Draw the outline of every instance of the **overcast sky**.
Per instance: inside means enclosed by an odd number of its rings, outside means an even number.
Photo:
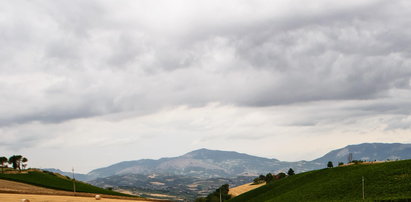
[[[236,151],[259,156],[291,161],[317,158],[332,149],[365,142],[390,142],[411,143],[411,2],[407,0],[353,0],[349,1],[311,0],[119,0],[0,0],[0,157],[21,154],[28,157],[30,166],[43,168],[52,167],[69,170],[74,166],[77,171],[84,172],[124,160],[178,156],[195,149],[204,148]]]

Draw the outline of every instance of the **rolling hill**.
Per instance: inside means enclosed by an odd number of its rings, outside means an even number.
[[[70,178],[54,173],[45,171],[35,170],[33,169],[23,173],[0,173],[0,179],[13,181],[20,182],[37,186],[59,190],[69,191],[73,191],[73,182]],[[111,195],[122,196],[132,196],[129,195],[113,191],[101,188],[79,181],[75,181],[76,191],[86,193],[94,193]]]
[[[282,179],[243,194],[230,200],[230,202],[248,202],[279,201],[286,201],[288,202],[297,201],[362,201],[362,176],[365,180],[365,197],[366,201],[396,200],[406,199],[411,200],[411,160],[399,161],[374,164],[353,165],[312,171],[299,174]]]

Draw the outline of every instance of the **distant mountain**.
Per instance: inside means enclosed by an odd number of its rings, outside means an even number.
[[[40,170],[43,170],[51,172],[56,173],[73,178],[73,173],[71,172],[65,172],[58,169],[52,168],[45,168]],[[74,173],[75,180],[76,179],[82,181],[87,181],[92,179],[89,175],[85,174]]]
[[[231,151],[223,151],[203,149],[199,149],[178,157],[168,158],[164,158],[157,160],[150,160],[146,159],[142,160],[122,162],[111,166],[94,170],[89,173],[89,175],[95,178],[104,177],[115,175],[134,174],[147,174],[182,175],[204,178],[221,177],[250,176],[254,176],[271,172],[284,171],[288,170],[291,166],[300,171],[312,170],[320,166],[305,161],[295,162],[285,162],[273,159],[258,157]]]
[[[411,159],[411,144],[399,144],[366,143],[357,145],[350,145],[343,148],[332,151],[320,158],[310,161],[286,162],[273,159],[258,157],[231,151],[224,151],[201,149],[193,151],[181,156],[156,160],[145,159],[141,160],[121,162],[104,168],[100,168],[92,171],[87,175],[88,182],[94,185],[102,187],[113,187],[114,189],[127,190],[142,196],[155,197],[165,195],[172,197],[170,198],[158,197],[160,198],[174,200],[178,198],[191,200],[198,196],[205,195],[223,184],[227,183],[233,186],[250,182],[255,176],[270,172],[276,174],[280,172],[286,172],[289,168],[293,168],[297,172],[301,172],[318,169],[326,167],[328,161],[333,161],[335,166],[340,162],[347,162],[348,155],[352,152],[353,160],[381,161],[389,159],[393,160],[398,159]]]
[[[332,161],[335,163],[342,162],[346,163],[348,160],[348,156],[351,152],[353,160],[358,160],[375,161],[373,160],[381,161],[388,160],[407,159],[411,159],[411,144],[390,143],[362,143],[364,144],[353,145],[349,145],[343,148],[331,151],[322,157],[311,161],[325,165],[328,161]]]
[[[336,164],[339,162],[347,162],[348,154],[352,153],[354,160],[380,160],[411,159],[411,144],[403,144],[397,143],[393,144],[377,143],[365,143],[357,145],[350,145],[343,148],[331,151],[322,157],[311,161],[286,162],[275,159],[264,158],[231,151],[225,151],[202,149],[193,151],[179,157],[163,158],[156,160],[147,159],[121,162],[104,168],[95,169],[88,174],[89,179],[101,178],[115,175],[138,174],[148,175],[153,174],[190,176],[204,178],[246,176],[253,176],[270,172],[274,173],[287,171],[289,168],[293,168],[296,172],[302,172],[321,168],[325,167],[328,161],[332,161]]]

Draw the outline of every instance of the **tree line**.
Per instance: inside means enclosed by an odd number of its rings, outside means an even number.
[[[8,158],[4,156],[0,157],[0,163],[2,171],[2,173],[4,172],[4,168],[8,168],[8,165],[11,165],[13,169],[21,171],[21,170],[26,168],[27,166],[28,159],[25,157],[21,155],[14,155]]]
[[[290,168],[287,173],[281,172],[275,175],[271,173],[269,173],[265,175],[261,175],[253,180],[253,184],[258,184],[265,183],[263,182],[269,183],[273,181],[281,179],[286,177],[289,176],[295,175],[295,171],[291,168]]]

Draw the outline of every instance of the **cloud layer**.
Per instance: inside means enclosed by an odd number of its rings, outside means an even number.
[[[353,1],[264,1],[151,1],[18,1],[0,1],[0,136],[5,139],[0,146],[11,153],[20,150],[22,145],[34,153],[61,146],[71,138],[83,139],[72,143],[73,147],[110,144],[113,151],[125,144],[133,141],[150,142],[150,138],[160,141],[167,136],[183,152],[195,147],[208,147],[225,138],[241,140],[246,139],[282,138],[286,142],[316,138],[328,133],[331,146],[320,149],[325,152],[329,147],[360,141],[394,141],[411,142],[406,136],[409,132],[411,59],[411,17],[408,10],[410,3],[404,0],[394,1],[369,0]],[[253,154],[288,158],[286,147],[274,152],[268,144]],[[214,147],[221,149],[240,150],[244,143],[235,141],[231,144]],[[340,137],[347,126],[353,128],[342,142],[332,143],[332,137]],[[210,122],[200,120],[209,115],[197,114],[199,109],[213,114]],[[167,124],[152,123],[151,115],[161,120],[168,119]],[[359,137],[367,128],[374,132],[374,136]],[[218,123],[233,120],[231,127]],[[202,124],[184,124],[191,119]],[[247,119],[237,121],[237,115]],[[393,138],[392,131],[401,134]],[[232,111],[241,113],[233,116]],[[99,127],[111,132],[100,131]]]

